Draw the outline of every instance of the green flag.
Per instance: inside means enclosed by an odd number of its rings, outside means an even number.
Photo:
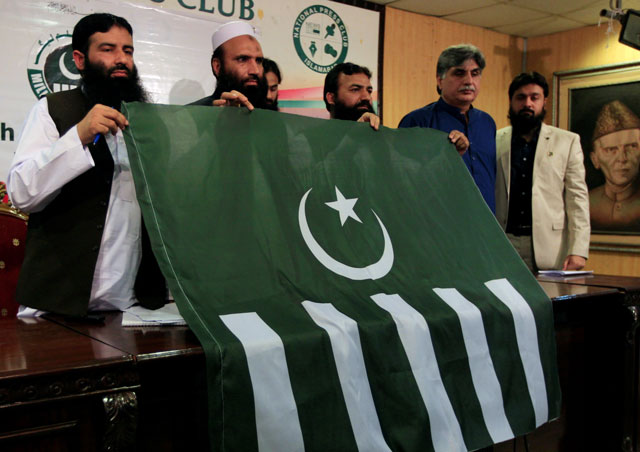
[[[476,449],[529,432],[559,415],[560,402],[551,303],[511,247],[444,133],[429,129],[373,130],[365,123],[321,120],[260,110],[127,104],[123,109],[130,123],[125,135],[138,197],[155,252],[178,307],[206,351],[210,406],[210,435],[214,451],[358,450],[460,451]]]

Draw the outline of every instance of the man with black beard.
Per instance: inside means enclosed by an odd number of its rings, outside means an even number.
[[[266,108],[275,111],[279,111],[278,104],[279,86],[282,82],[282,76],[279,68],[276,62],[267,58],[263,59],[264,76],[267,87],[266,104]]]
[[[212,36],[213,53],[211,59],[211,65],[213,73],[216,78],[216,88],[213,94],[192,103],[191,105],[238,106],[244,106],[251,110],[255,108],[266,108],[267,86],[264,78],[263,55],[260,44],[257,40],[254,28],[248,22],[232,21],[220,26]]]
[[[82,77],[79,84],[80,89],[91,105],[101,104],[119,110],[122,101],[129,102],[137,101],[144,102],[148,102],[148,95],[141,83],[136,65],[129,67],[123,62],[117,62],[111,67],[107,67],[103,61],[92,61],[88,58],[84,59],[84,68],[81,72]]]
[[[372,75],[368,68],[347,62],[336,65],[327,75],[325,79],[323,94],[325,104],[331,119],[338,119],[362,122],[369,122],[374,131],[379,129],[380,119],[375,113],[372,106],[372,96],[373,88],[370,80]]]
[[[78,89],[46,95],[30,112],[21,135],[8,177],[8,191],[14,205],[30,214],[24,259],[15,296],[21,305],[19,316],[37,315],[39,310],[83,317],[90,311],[124,310],[138,301],[149,307],[162,305],[165,293],[165,284],[151,251],[136,197],[127,153],[121,130],[129,123],[118,110],[122,101],[145,101],[147,96],[138,78],[133,59],[132,28],[124,18],[100,13],[83,17],[74,28],[72,39],[73,59],[83,78]]]
[[[580,270],[585,266],[588,253],[590,235],[589,204],[580,138],[577,134],[543,124],[548,93],[548,85],[544,77],[536,72],[519,74],[511,83],[509,89],[510,108],[509,116],[512,126],[497,131],[496,217],[517,251],[532,271],[549,269]]]

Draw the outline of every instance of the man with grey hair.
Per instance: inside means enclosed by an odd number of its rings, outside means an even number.
[[[473,107],[472,104],[478,93],[485,62],[482,52],[475,46],[468,44],[461,44],[449,47],[442,52],[438,59],[436,72],[437,88],[440,99],[406,115],[399,124],[399,128],[412,127],[433,128],[449,133],[449,139],[456,147],[490,209],[495,213],[496,144],[495,140],[496,126],[490,115]]]

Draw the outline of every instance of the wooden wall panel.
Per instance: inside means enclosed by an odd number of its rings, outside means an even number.
[[[507,89],[511,79],[521,71],[522,63],[523,39],[475,27],[387,7],[385,15],[384,65],[383,80],[383,117],[385,126],[396,127],[405,114],[438,99],[435,74],[437,59],[442,50],[451,45],[462,43],[472,43],[482,50],[487,61],[487,66],[484,71],[480,91],[474,106],[491,114],[499,128],[507,125],[508,100]]]
[[[595,251],[591,250],[589,259],[585,269],[592,270],[597,274],[623,276],[631,276],[640,277],[640,257],[636,254],[632,254],[623,252],[611,251],[606,252],[602,251]]]
[[[579,29],[528,39],[527,46],[527,69],[537,71],[546,77],[551,87],[554,72],[593,67],[640,60],[640,52],[632,48],[619,43],[618,38],[620,30],[620,24],[614,22],[612,34],[607,34],[607,25],[583,27]],[[550,113],[553,99],[552,94],[548,101]],[[547,118],[547,122],[551,122],[551,113]]]
[[[640,236],[621,236],[597,234],[591,235],[590,250],[590,256],[586,268],[600,274],[627,276],[640,276]]]

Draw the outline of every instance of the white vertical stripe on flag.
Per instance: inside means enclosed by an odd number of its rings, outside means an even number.
[[[263,452],[296,451],[304,451],[304,444],[296,404],[294,399],[282,339],[254,312],[219,316],[229,329],[240,341],[245,351],[254,395],[256,426],[259,451]]]
[[[328,303],[317,303],[306,300],[301,303],[315,323],[326,331],[330,340],[338,375],[355,439],[359,451],[391,451],[382,434],[381,428],[371,392],[364,361],[357,323],[352,319],[340,312],[332,305]]]
[[[548,402],[545,381],[538,344],[537,331],[534,315],[529,305],[508,280],[503,278],[485,282],[490,291],[510,309],[514,320],[517,343],[524,370],[528,388],[534,409],[536,423],[536,427],[542,424],[548,420]]]
[[[500,384],[495,371],[490,353],[480,310],[453,288],[433,288],[434,292],[455,311],[458,316],[468,357],[472,380],[481,408],[487,429],[494,443],[501,442],[514,437],[504,409],[504,404]]]
[[[428,325],[424,317],[397,294],[376,294],[371,296],[375,303],[383,309],[389,312],[395,323],[414,376],[429,416],[433,446],[436,452],[467,451],[461,429],[441,378],[433,345]]]

